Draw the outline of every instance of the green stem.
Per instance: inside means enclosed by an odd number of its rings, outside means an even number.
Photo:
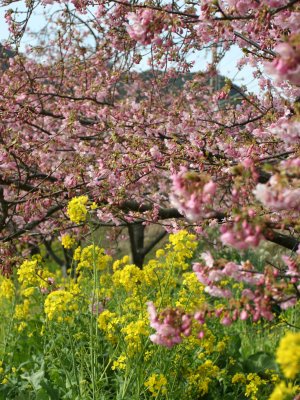
[[[71,352],[73,368],[77,385],[79,398],[81,398],[81,394],[80,385],[79,379],[76,366],[75,353],[74,345],[72,339],[70,331],[70,328],[67,322],[67,328],[70,344],[71,348]]]

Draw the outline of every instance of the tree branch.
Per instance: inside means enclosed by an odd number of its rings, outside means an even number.
[[[57,205],[52,207],[47,211],[47,212],[44,217],[38,220],[33,221],[27,224],[22,228],[18,230],[12,234],[7,236],[0,240],[3,242],[8,242],[20,236],[24,233],[29,231],[33,229],[41,223],[48,219],[49,217],[58,211],[64,208],[64,205]]]
[[[273,230],[270,229],[265,232],[265,236],[266,240],[267,240],[274,243],[291,250],[294,252],[297,251],[298,248],[300,244],[300,241],[294,237],[282,234]]]
[[[167,235],[167,233],[166,231],[162,231],[150,244],[147,245],[149,246],[144,247],[143,251],[143,255],[146,256],[156,245],[157,244]]]

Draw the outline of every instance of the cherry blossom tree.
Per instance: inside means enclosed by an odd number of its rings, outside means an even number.
[[[145,256],[166,233],[187,225],[199,235],[205,235],[206,228],[213,225],[218,229],[221,243],[241,250],[257,246],[264,240],[274,242],[296,253],[299,248],[300,210],[300,107],[300,3],[294,0],[165,1],[97,1],[75,0],[70,3],[50,0],[40,2],[47,16],[45,26],[39,33],[29,32],[32,13],[39,3],[34,0],[27,4],[27,12],[17,12],[15,7],[5,13],[11,36],[6,45],[14,52],[0,79],[0,212],[2,270],[7,273],[15,261],[16,253],[43,242],[51,255],[61,262],[51,247],[53,239],[71,230],[78,238],[87,233],[85,224],[71,224],[66,217],[66,205],[73,196],[87,195],[91,205],[94,201],[98,208],[91,211],[91,223],[95,226],[128,226],[135,263],[141,267]],[[202,49],[221,47],[224,52],[234,45],[240,46],[244,54],[237,66],[251,65],[261,90],[259,96],[249,92],[246,87],[235,87],[236,98],[231,98],[233,83],[225,79],[222,88],[211,85],[218,72],[218,57],[214,57],[204,72],[190,73]],[[144,228],[150,224],[161,224],[162,232],[149,244],[144,244]],[[282,269],[293,278],[294,299],[299,298],[299,270]],[[242,267],[226,268],[239,279],[246,279]],[[24,34],[31,35],[32,43],[20,50]],[[150,73],[137,73],[137,67],[147,62]],[[207,291],[220,293],[209,278]],[[198,275],[206,275],[206,264],[200,272],[199,265],[194,269]],[[54,4],[55,11],[47,13],[48,8]],[[289,299],[279,297],[286,304]]]

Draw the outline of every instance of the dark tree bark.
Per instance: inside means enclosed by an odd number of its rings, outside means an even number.
[[[139,222],[137,223],[129,224],[128,227],[130,242],[132,258],[133,263],[140,268],[142,268],[144,261],[145,255],[143,250],[144,250],[145,227],[142,223],[141,223]]]

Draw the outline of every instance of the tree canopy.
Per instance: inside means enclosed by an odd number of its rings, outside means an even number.
[[[143,227],[148,224],[160,224],[164,230],[149,247],[153,246],[163,234],[187,225],[199,235],[204,235],[207,227],[216,226],[221,243],[240,249],[257,246],[263,240],[274,242],[295,252],[299,249],[300,211],[300,113],[298,97],[300,93],[300,1],[291,0],[165,1],[97,1],[75,0],[69,3],[51,0],[37,1],[26,2],[26,11],[17,11],[16,2],[10,2],[13,8],[5,11],[10,33],[0,81],[0,217],[2,270],[8,272],[18,250],[44,242],[51,249],[51,240],[71,230],[76,235],[85,234],[85,225],[71,223],[66,217],[66,205],[72,197],[87,195],[90,203],[96,202],[92,222],[95,226],[129,226],[131,239],[142,256],[138,262],[142,262],[147,249],[143,242]],[[217,84],[219,54],[228,51],[234,45],[240,46],[244,54],[238,66],[251,65],[260,88],[259,94],[252,93],[245,87],[234,86],[228,78]],[[45,26],[38,32],[30,31],[32,15],[37,6],[45,8]],[[210,47],[214,55],[204,71],[194,72],[194,65],[202,51]],[[138,73],[139,64],[150,73]],[[32,40],[22,47],[24,35]]]

